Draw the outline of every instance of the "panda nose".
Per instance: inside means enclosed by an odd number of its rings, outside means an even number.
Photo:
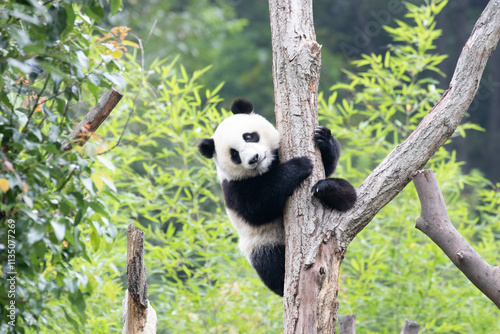
[[[256,154],[249,160],[249,164],[254,164],[258,162],[259,155],[257,154]]]

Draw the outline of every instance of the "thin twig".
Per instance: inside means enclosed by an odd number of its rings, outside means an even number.
[[[35,103],[28,117],[28,119],[24,127],[23,131],[27,131],[28,126],[33,114],[34,114],[35,111],[38,104],[39,100],[41,96],[45,90],[51,75],[47,74],[47,78],[46,79],[43,87],[41,91],[37,94],[37,98]]]
[[[133,36],[137,39],[140,47],[141,53],[141,80],[139,85],[138,90],[134,98],[133,105],[128,115],[126,122],[117,142],[109,149],[99,154],[103,155],[109,152],[120,145],[122,139],[130,121],[132,115],[135,111],[136,109],[137,101],[141,92],[144,82],[144,68],[145,70],[144,61],[144,48],[142,42],[142,41],[139,37],[134,34],[130,34]]]
[[[152,26],[148,35],[144,44],[146,45],[148,42],[150,38],[157,23],[157,19],[156,18]]]
[[[72,99],[73,94],[71,90],[70,90],[67,101],[64,112],[63,113],[61,121],[59,125],[60,127],[64,122],[64,121],[66,118],[67,113],[69,108],[71,97]]]

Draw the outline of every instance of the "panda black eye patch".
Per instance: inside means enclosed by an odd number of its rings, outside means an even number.
[[[241,162],[242,162],[238,151],[232,148],[231,147],[230,152],[231,160],[236,164],[241,164]]]
[[[245,142],[250,142],[255,143],[259,142],[260,138],[257,132],[253,132],[251,133],[244,133],[242,136]]]

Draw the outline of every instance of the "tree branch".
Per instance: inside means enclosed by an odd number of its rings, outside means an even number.
[[[321,65],[320,52],[321,47],[315,40],[311,0],[269,0],[273,56],[273,74],[277,128],[282,135],[280,143],[280,161],[299,156],[309,156],[313,161],[315,167],[312,174],[293,195],[287,203],[284,214],[286,241],[286,271],[284,305],[284,333],[334,333],[338,307],[337,301],[339,270],[347,247],[354,237],[370,222],[377,212],[394,198],[410,181],[414,172],[422,168],[436,151],[453,133],[470,105],[477,90],[483,70],[500,37],[500,0],[491,0],[479,19],[460,57],[448,90],[405,142],[395,148],[377,168],[366,179],[357,190],[358,200],[354,208],[345,213],[329,210],[323,207],[310,193],[311,186],[324,177],[324,173],[319,152],[314,146],[313,133],[317,123],[317,99],[319,75]]]
[[[104,93],[97,103],[85,116],[69,135],[67,139],[61,144],[61,150],[66,151],[70,150],[75,143],[80,146],[83,146],[102,123],[108,116],[121,99],[123,97],[123,93],[114,88],[112,90]]]
[[[471,103],[479,86],[480,80],[487,61],[495,49],[500,37],[500,0],[491,0],[488,4],[476,23],[471,35],[464,47],[458,61],[449,88],[408,138],[394,149],[375,169],[357,189],[358,200],[353,209],[345,213],[330,211],[325,218],[321,233],[316,236],[312,247],[306,257],[306,264],[314,263],[319,248],[325,239],[332,235],[338,235],[340,248],[345,248],[360,231],[370,222],[377,212],[393,199],[411,180],[414,172],[422,168],[436,151],[446,142],[456,129]]]
[[[468,279],[500,309],[500,267],[496,266],[494,267],[489,265],[460,234],[455,228],[449,218],[444,200],[436,178],[432,170],[423,170],[417,172],[413,179],[421,204],[421,216],[417,219],[416,228],[420,230],[439,246],[455,265],[459,269],[463,272]]]

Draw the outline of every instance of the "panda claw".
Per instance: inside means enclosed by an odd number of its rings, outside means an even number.
[[[327,127],[321,126],[317,126],[315,130],[314,139],[317,145],[320,146],[327,145],[330,140],[332,137],[331,132]]]

